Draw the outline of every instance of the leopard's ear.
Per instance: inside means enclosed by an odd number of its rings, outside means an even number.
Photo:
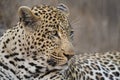
[[[60,11],[64,12],[68,17],[69,15],[69,9],[65,4],[61,3],[60,4],[59,3],[57,7]]]
[[[27,25],[33,22],[34,22],[35,18],[33,14],[32,13],[30,8],[26,6],[21,6],[18,11],[20,21],[24,23],[24,25]]]

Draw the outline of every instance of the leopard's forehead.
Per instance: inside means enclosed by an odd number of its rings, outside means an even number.
[[[65,13],[60,10],[56,8],[58,7],[50,6],[43,5],[41,6],[34,6],[31,10],[35,16],[39,18],[41,21],[42,22],[44,22],[46,24],[58,24],[62,23],[63,24],[67,23],[68,19],[67,21],[67,16],[68,15],[64,14]]]
[[[50,20],[51,18],[55,18],[59,19],[61,17],[63,18],[63,15],[65,18],[65,14],[61,11],[58,9],[56,8],[58,7],[44,5],[40,5],[42,6],[35,6],[31,8],[32,12],[38,17],[42,17],[42,15],[45,20],[46,17],[46,19],[50,16],[52,16],[48,19]],[[58,15],[59,17],[59,18],[57,17]],[[43,15],[48,15],[46,16]]]
[[[41,6],[34,6],[30,9],[37,11],[38,9],[38,11],[43,11],[43,14],[44,13],[48,12],[48,13],[53,11],[57,11],[57,8],[53,6],[43,5],[39,5]],[[41,12],[41,13],[42,13],[42,12]]]

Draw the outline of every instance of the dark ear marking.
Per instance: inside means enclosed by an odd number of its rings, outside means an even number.
[[[33,22],[34,21],[35,21],[34,15],[32,13],[30,8],[26,6],[21,6],[18,11],[19,15],[20,21],[24,23],[24,25],[27,25]]]
[[[58,3],[57,9],[58,9],[63,12],[68,16],[69,14],[69,9],[65,4],[61,3],[59,5]]]

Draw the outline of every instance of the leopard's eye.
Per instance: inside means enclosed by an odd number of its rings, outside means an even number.
[[[71,40],[73,40],[74,31],[70,31],[69,35]]]
[[[59,36],[57,32],[58,31],[54,31],[54,36]]]
[[[70,36],[73,36],[74,32],[75,31],[70,31]]]
[[[53,36],[60,38],[60,37],[57,31],[53,31]]]

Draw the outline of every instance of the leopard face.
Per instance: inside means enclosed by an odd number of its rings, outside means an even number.
[[[72,32],[71,29],[68,19],[69,11],[68,13],[68,8],[64,5],[60,5],[57,7],[50,6],[44,5],[40,5],[42,6],[35,6],[32,8],[25,6],[20,7],[18,11],[19,15],[19,21],[17,25],[13,28],[8,30],[7,31],[0,39],[0,60],[7,66],[13,70],[15,75],[21,79],[24,79],[32,77],[30,76],[34,76],[34,77],[39,74],[43,76],[45,72],[55,69],[56,67],[57,69],[62,67],[67,62],[70,57],[74,55],[74,52],[73,47],[70,41],[70,33]]]

